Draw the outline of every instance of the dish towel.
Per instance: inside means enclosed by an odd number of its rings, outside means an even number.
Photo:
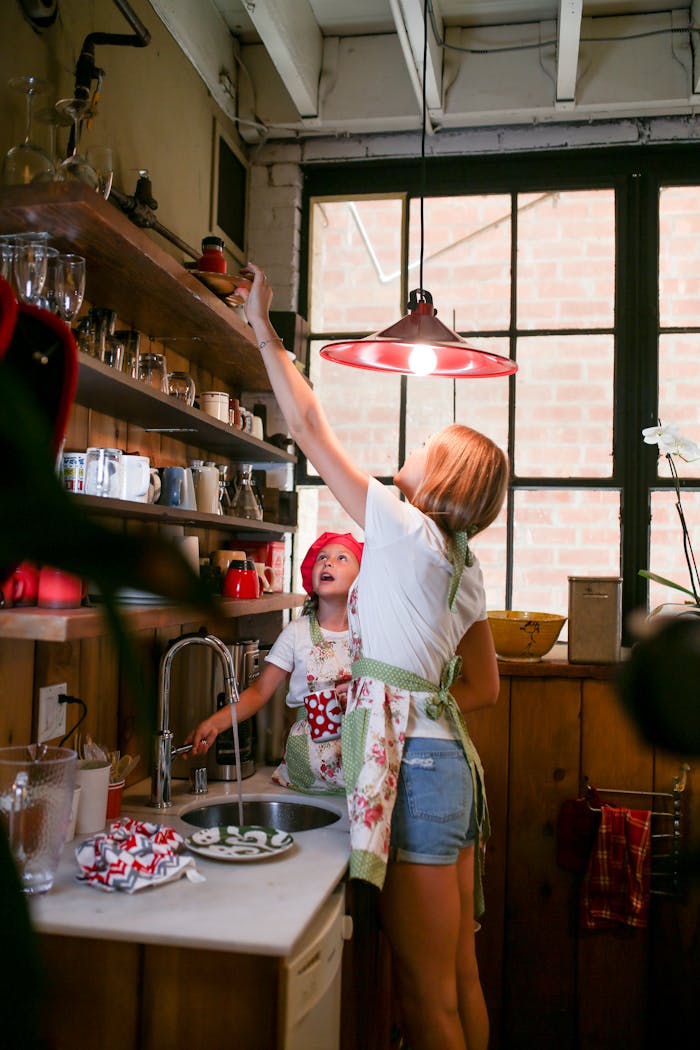
[[[581,887],[580,915],[582,929],[603,929],[622,925],[643,928],[647,925],[650,885],[651,812],[629,809],[603,805],[600,824],[596,840]]]
[[[207,881],[197,870],[194,858],[184,853],[184,839],[171,828],[164,825],[125,818],[112,823],[109,833],[101,833],[81,843],[74,851],[81,873],[75,878],[108,892],[121,891],[129,893],[151,886],[159,886],[185,875],[192,882]]]

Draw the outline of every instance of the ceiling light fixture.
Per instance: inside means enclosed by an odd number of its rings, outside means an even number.
[[[424,0],[423,21],[424,34],[422,80],[421,186],[420,207],[420,287],[410,293],[407,314],[394,324],[374,334],[361,339],[332,342],[321,348],[320,356],[336,363],[367,370],[411,375],[456,378],[507,376],[517,371],[517,364],[512,359],[471,346],[460,336],[437,319],[432,296],[423,286],[424,238],[425,146],[427,106],[426,101],[426,74],[427,60],[428,0]]]

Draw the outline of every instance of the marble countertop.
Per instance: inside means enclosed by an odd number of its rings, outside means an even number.
[[[331,796],[311,798],[279,787],[271,781],[271,768],[265,768],[243,781],[243,796],[274,797],[318,804],[341,814],[339,822],[317,830],[294,833],[294,847],[277,857],[258,862],[231,862],[212,860],[194,854],[198,871],[207,878],[203,883],[192,883],[184,876],[172,883],[131,893],[107,892],[76,881],[78,869],[74,854],[79,838],[66,845],[52,891],[30,902],[32,921],[41,933],[286,957],[297,949],[306,930],[345,874],[349,858],[349,832],[345,799]],[[165,811],[147,807],[150,784],[144,781],[127,790],[123,799],[121,814],[166,824],[185,836],[197,829],[179,819],[182,811],[207,802],[238,798],[236,783],[210,782],[208,795],[201,800],[190,795],[186,781],[173,781],[173,807]]]

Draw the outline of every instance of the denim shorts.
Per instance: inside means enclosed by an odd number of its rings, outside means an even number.
[[[474,844],[476,836],[473,784],[469,767],[460,743],[455,740],[424,738],[407,738],[399,778],[396,802],[392,817],[390,848],[390,860],[433,865],[447,865],[456,863],[459,851]]]

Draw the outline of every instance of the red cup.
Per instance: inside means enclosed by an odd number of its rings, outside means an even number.
[[[5,606],[36,606],[39,578],[39,570],[33,563],[26,561],[20,564],[1,587]]]
[[[260,594],[261,584],[255,568],[247,568],[248,563],[241,561],[232,561],[225,575],[222,590],[222,595],[227,598],[238,599],[251,599],[258,598]]]
[[[334,740],[340,738],[342,709],[340,700],[333,685],[329,685],[328,687],[317,692],[308,694],[304,698],[304,704],[306,709],[312,740],[318,742]]]
[[[106,821],[118,819],[121,813],[121,809],[122,797],[125,781],[109,782],[107,801],[106,816]]]
[[[45,608],[75,608],[80,606],[87,592],[87,584],[78,577],[56,568],[48,566],[43,566],[39,574],[37,601],[37,606]]]

